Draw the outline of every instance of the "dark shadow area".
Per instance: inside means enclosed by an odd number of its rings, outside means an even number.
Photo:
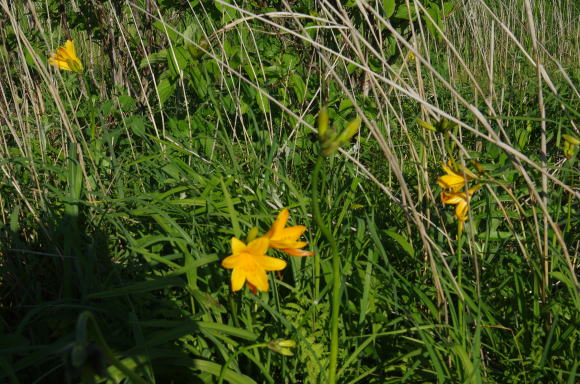
[[[79,325],[79,316],[87,310],[93,315],[105,341],[118,358],[134,372],[145,379],[155,371],[157,382],[199,382],[189,367],[193,356],[184,352],[176,341],[188,334],[196,334],[199,330],[196,322],[187,318],[174,302],[166,299],[168,291],[180,290],[182,296],[188,296],[184,278],[177,276],[172,277],[152,276],[151,267],[138,256],[129,251],[121,239],[115,239],[104,225],[90,223],[82,204],[77,204],[79,216],[66,215],[57,210],[44,212],[39,222],[15,209],[9,225],[0,229],[0,383],[79,383],[83,371],[102,373],[102,368],[110,365],[93,327]],[[158,363],[165,369],[158,370],[154,368]],[[116,257],[110,252],[115,249]]]

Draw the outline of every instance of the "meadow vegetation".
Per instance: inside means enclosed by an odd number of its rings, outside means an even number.
[[[128,0],[124,1],[0,0],[0,382],[19,383],[236,383],[578,383],[580,286],[577,279],[580,239],[578,150],[580,143],[580,3],[574,0],[281,0]]]

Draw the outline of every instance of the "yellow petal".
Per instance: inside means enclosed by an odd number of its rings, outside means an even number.
[[[476,185],[468,190],[468,193],[470,196],[474,194],[475,191],[479,189],[482,185],[483,184],[480,184]]]
[[[258,257],[258,262],[263,269],[267,271],[277,271],[282,270],[286,267],[287,263],[283,260],[276,258],[267,256],[263,256],[259,258]]]
[[[57,47],[57,54],[56,52],[57,59],[63,60],[64,61],[74,60],[74,59],[65,48],[61,47]]]
[[[468,206],[467,202],[464,200],[458,204],[455,211],[456,217],[461,221],[466,221],[467,219]]]
[[[458,204],[463,201],[465,200],[465,199],[462,193],[452,193],[442,192],[441,195],[441,199],[444,204]]]
[[[246,247],[246,244],[242,242],[242,241],[234,237],[232,237],[231,242],[232,249],[232,253],[235,254],[242,252]]]
[[[450,189],[454,189],[452,190],[457,191],[462,188],[465,184],[465,179],[459,176],[455,175],[444,175],[438,178],[438,184],[443,188]]]
[[[50,59],[49,57],[49,64],[58,67],[59,69],[71,71],[71,69],[67,62],[51,57]]]
[[[270,237],[270,238],[276,236],[284,227],[289,217],[289,213],[288,209],[282,209],[284,210],[280,211],[275,221],[270,229],[266,234],[265,236]]]
[[[238,291],[242,288],[244,283],[246,279],[246,275],[242,269],[234,269],[232,273],[231,282],[232,287],[232,291]]]
[[[447,174],[449,175],[461,177],[461,176],[456,173],[448,166],[444,163],[442,163],[442,167]]]
[[[267,291],[269,286],[268,282],[268,278],[266,272],[262,269],[257,268],[253,268],[247,272],[247,280],[257,288],[261,291]]]
[[[256,256],[260,256],[265,254],[268,249],[270,240],[267,236],[263,236],[250,242],[247,247],[245,251],[252,254]]]
[[[234,254],[229,256],[222,260],[221,264],[223,268],[230,269],[232,269],[236,267],[240,262],[241,258],[241,254]]]
[[[76,52],[74,44],[74,41],[68,40],[65,43],[65,50],[67,51],[71,58],[77,58]]]
[[[281,239],[283,240],[278,240],[270,241],[270,247],[273,248],[277,249],[294,248],[301,248],[307,245],[308,243],[306,242],[298,241],[287,239]]]
[[[296,240],[307,230],[306,226],[300,225],[296,226],[294,226],[286,228],[282,231],[283,237],[282,235],[283,238],[288,239]]]
[[[457,173],[452,169],[443,163],[442,167],[447,174],[439,177],[437,181],[439,185],[443,188],[447,189],[451,189],[455,192],[458,192],[465,184],[465,180],[470,179],[469,175],[465,177]]]

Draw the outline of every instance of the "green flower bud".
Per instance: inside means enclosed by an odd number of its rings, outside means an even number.
[[[281,354],[285,356],[292,356],[294,355],[290,348],[294,348],[296,346],[296,342],[292,340],[278,339],[274,339],[269,341],[267,346],[271,350],[277,353]]]
[[[249,243],[257,237],[259,231],[258,227],[253,227],[248,233],[248,235],[246,241],[248,243]]]
[[[330,156],[336,152],[340,146],[346,143],[358,132],[361,124],[362,118],[359,116],[350,122],[339,135],[334,128],[330,126],[328,111],[324,106],[319,113],[318,118],[318,124],[319,138],[321,147],[321,151],[324,156]]]

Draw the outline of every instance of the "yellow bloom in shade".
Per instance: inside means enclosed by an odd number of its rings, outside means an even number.
[[[447,204],[456,205],[455,214],[458,220],[458,233],[461,234],[463,227],[463,223],[469,218],[467,217],[469,205],[468,204],[470,199],[473,195],[475,191],[481,187],[481,185],[477,185],[469,189],[467,193],[463,192],[441,192],[441,199],[443,204]]]
[[[290,255],[300,257],[313,255],[315,253],[300,249],[306,246],[309,243],[302,241],[297,241],[307,228],[302,225],[295,226],[284,228],[289,218],[289,213],[288,209],[283,209],[278,215],[270,230],[264,236],[270,239],[269,246],[271,248],[279,249]]]
[[[459,192],[465,185],[465,181],[472,178],[468,176],[465,177],[455,172],[449,167],[444,164],[442,164],[443,169],[445,170],[447,174],[439,177],[437,181],[440,186],[445,189],[449,189],[455,192]]]
[[[225,258],[222,262],[222,266],[227,269],[233,269],[231,280],[232,291],[237,291],[241,289],[246,281],[250,284],[250,287],[254,287],[261,291],[267,291],[269,286],[266,271],[278,271],[286,268],[286,262],[280,259],[267,256],[265,254],[269,247],[269,239],[264,236],[253,240],[247,245],[236,237],[232,238],[232,255]]]
[[[83,71],[83,66],[80,60],[77,55],[75,50],[74,41],[67,40],[64,47],[58,47],[56,53],[53,53],[49,59],[49,64],[57,67],[62,70],[72,71],[81,74]]]

